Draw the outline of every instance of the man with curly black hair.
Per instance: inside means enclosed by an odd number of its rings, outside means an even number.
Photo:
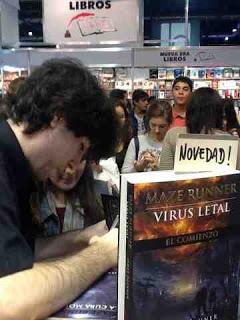
[[[114,113],[105,94],[94,77],[78,60],[66,59],[53,59],[45,62],[32,73],[17,90],[16,96],[8,107],[8,120],[0,122],[0,232],[1,236],[0,247],[0,320],[13,319],[23,320],[45,318],[72,300],[108,269],[116,265],[117,261],[117,231],[114,229],[109,232],[105,230],[103,222],[88,228],[81,232],[77,231],[66,233],[49,239],[36,239],[33,226],[30,205],[30,196],[35,187],[36,180],[44,181],[51,177],[61,175],[70,161],[78,165],[81,160],[88,157],[98,158],[109,157],[114,153],[117,136],[117,121]]]

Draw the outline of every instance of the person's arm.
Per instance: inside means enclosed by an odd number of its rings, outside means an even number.
[[[39,261],[45,259],[53,258],[67,255],[83,249],[87,247],[91,238],[94,236],[102,236],[107,233],[108,229],[105,220],[102,221],[83,230],[79,230],[63,233],[59,235],[50,237],[36,239],[35,244],[35,261]]]
[[[71,301],[82,292],[103,273],[117,264],[117,255],[118,233],[117,229],[113,229],[104,236],[99,238],[88,247],[77,254],[56,260],[39,262],[34,264],[33,268],[0,278],[0,320],[27,320],[44,319]]]
[[[136,172],[134,165],[136,154],[135,146],[134,141],[134,139],[131,139],[125,156],[124,161],[122,168],[122,173],[125,173]]]
[[[174,162],[175,152],[176,143],[173,145],[171,136],[173,132],[172,129],[166,133],[163,143],[162,151],[161,152],[160,159],[159,170],[173,170],[174,166]]]

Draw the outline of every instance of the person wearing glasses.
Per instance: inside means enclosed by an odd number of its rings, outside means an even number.
[[[165,135],[171,124],[172,118],[172,109],[169,103],[166,101],[155,100],[157,101],[152,102],[148,109],[146,113],[146,125],[147,131],[144,135],[140,135],[137,137],[132,138],[128,147],[124,161],[122,169],[122,173],[139,172],[147,171],[158,170],[159,166],[160,157],[162,146],[162,142],[165,136]]]

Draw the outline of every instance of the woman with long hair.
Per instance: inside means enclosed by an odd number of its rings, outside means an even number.
[[[198,134],[213,134],[218,135],[227,134],[223,130],[223,106],[222,99],[216,90],[211,88],[203,87],[194,91],[187,105],[186,114],[186,127],[176,127],[169,130],[166,135],[164,141],[161,155],[160,164],[160,170],[169,170],[173,169],[174,165],[175,151],[177,139],[179,134],[185,133]]]
[[[37,224],[39,236],[53,236],[65,232],[84,228],[94,224],[104,219],[104,215],[100,204],[94,190],[94,182],[91,167],[84,159],[80,164],[76,164],[70,163],[65,169],[63,173],[51,178],[43,185],[39,189],[38,193],[34,194],[32,198],[32,205],[35,221]]]
[[[162,142],[166,133],[170,126],[172,119],[172,110],[170,104],[166,101],[154,100],[150,105],[146,113],[145,120],[145,124],[147,131],[144,135],[140,135],[132,139],[128,147],[124,161],[122,169],[122,173],[138,172],[147,171],[158,170],[159,166],[159,160],[161,152],[162,146]]]
[[[229,98],[226,98],[224,99],[223,100],[224,121],[224,130],[234,136],[240,137],[240,127],[234,107],[234,103],[233,99]]]

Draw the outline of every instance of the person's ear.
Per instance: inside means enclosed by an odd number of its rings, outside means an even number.
[[[64,117],[60,116],[54,115],[53,119],[51,120],[50,125],[51,128],[55,128],[56,126],[60,124],[65,123]]]

